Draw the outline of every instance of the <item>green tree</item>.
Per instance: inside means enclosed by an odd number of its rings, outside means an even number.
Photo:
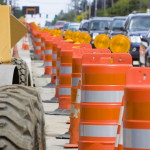
[[[4,2],[4,0],[0,0],[0,4],[2,5],[6,5]]]

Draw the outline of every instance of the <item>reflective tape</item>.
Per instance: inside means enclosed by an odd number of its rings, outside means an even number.
[[[36,37],[34,40],[37,41]]]
[[[57,61],[57,67],[60,67],[60,61]]]
[[[37,46],[36,45],[36,49],[41,49],[41,47]]]
[[[42,56],[44,53],[42,50],[41,52]]]
[[[61,67],[60,65],[60,74],[71,74],[72,72],[72,67]]]
[[[56,79],[56,85],[59,85],[59,79]]]
[[[148,129],[132,129],[124,128],[123,131],[123,147],[127,148],[144,149],[150,149],[150,130]]]
[[[70,84],[74,87],[78,87],[79,80],[82,78],[72,78],[72,83]]]
[[[110,102],[122,102],[122,98],[124,94],[124,91],[88,91],[82,90],[81,93],[81,98],[82,102],[105,102],[103,103]]]
[[[59,95],[71,95],[71,88],[60,88],[59,86]]]
[[[80,123],[79,130],[79,136],[95,137],[116,137],[117,129],[117,125],[81,125]]]
[[[52,62],[45,62],[45,66],[52,66]]]
[[[44,43],[41,43],[41,46],[44,46]]]
[[[52,69],[52,74],[56,74],[56,69]]]
[[[80,103],[81,101],[81,91],[82,90],[78,89],[77,90],[76,103]]]
[[[41,42],[41,39],[36,39],[37,42]]]
[[[52,50],[45,50],[45,54],[52,54]]]
[[[121,125],[122,121],[123,114],[124,110],[124,106],[121,106],[120,112],[118,125]]]
[[[52,54],[52,59],[57,59],[57,54]]]
[[[71,106],[70,113],[74,113],[75,105],[76,104],[71,104]]]
[[[116,136],[115,145],[115,147],[119,148],[118,147],[119,135],[118,133]]]

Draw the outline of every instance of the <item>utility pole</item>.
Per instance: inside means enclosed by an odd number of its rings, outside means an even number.
[[[75,0],[75,4],[74,11],[74,22],[76,18],[76,0]]]
[[[142,8],[142,0],[140,0],[139,3],[139,9],[141,12]]]
[[[104,12],[106,9],[106,0],[104,0]]]
[[[84,8],[84,4],[83,0],[82,1],[82,21],[83,19],[83,14]]]
[[[95,0],[95,16],[96,18],[97,6],[97,0]]]
[[[114,1],[115,0],[111,0],[111,5],[113,8]]]
[[[87,5],[86,0],[85,1],[85,19],[87,19]]]
[[[91,0],[89,0],[89,20],[91,17]]]

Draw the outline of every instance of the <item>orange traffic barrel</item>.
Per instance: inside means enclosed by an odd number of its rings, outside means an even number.
[[[123,121],[124,107],[124,97],[123,95],[122,102],[120,112],[118,124],[117,133],[115,142],[115,146],[114,150],[116,150],[121,149],[122,150],[122,147],[124,145],[119,145],[122,143],[119,141],[123,141],[120,139],[124,139],[122,138],[123,134],[121,132],[123,128],[122,126],[123,124],[122,125]]]
[[[123,150],[149,150],[150,148],[150,141],[149,143],[150,135],[150,96],[149,98],[150,90],[150,68],[144,67],[138,67],[136,68],[132,68],[128,70],[126,77],[126,85],[124,89],[124,110],[123,129]]]
[[[131,55],[126,53],[122,54],[117,53],[105,54],[93,53],[91,54],[84,54],[82,58],[82,65],[81,69],[82,71],[81,75],[82,79],[81,92],[80,117],[79,134],[78,149],[81,150],[101,150],[99,149],[106,150],[114,150],[116,136],[119,117],[122,99],[122,97],[124,94],[124,87],[126,82],[125,80],[128,69],[132,67],[132,59]],[[102,58],[108,58],[111,60],[108,62],[104,62]]]
[[[51,75],[52,63],[52,40],[46,40],[45,43],[45,71],[44,75]]]
[[[36,41],[35,54],[36,54],[40,55],[41,53],[41,33],[38,32],[37,36],[36,34]]]
[[[71,82],[71,103],[70,118],[70,130],[68,131],[71,131],[72,127],[72,123],[73,115],[75,104],[77,91],[78,85],[78,83],[81,78],[81,70],[82,58],[83,54],[88,53],[111,53],[110,50],[106,49],[75,49],[77,50],[73,51],[72,63],[72,67]]]
[[[44,38],[45,34],[44,32],[41,36],[41,55],[40,60],[44,60],[44,55],[45,51],[44,53],[45,49],[45,42]]]
[[[58,37],[60,38],[56,38],[54,39],[53,37],[52,51],[52,71],[51,80],[51,84],[55,84],[56,82],[56,74],[57,60],[57,47],[58,43],[64,38],[62,38]]]
[[[71,95],[71,82],[72,66],[72,59],[73,51],[77,50],[75,49],[79,47],[82,49],[83,48],[87,49],[85,48],[91,48],[91,45],[89,44],[75,44],[65,43],[67,44],[63,44],[61,49],[60,56],[60,64],[59,81],[59,94],[58,98],[59,104],[59,109],[70,109]]]
[[[69,144],[65,144],[65,146],[63,147],[68,148],[76,148],[78,147],[79,133],[79,122],[80,110],[81,94],[81,78],[78,83],[77,93],[76,95],[76,99],[73,118],[72,128],[70,136],[70,140]]]

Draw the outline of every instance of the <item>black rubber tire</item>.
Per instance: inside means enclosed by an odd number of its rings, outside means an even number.
[[[12,57],[11,63],[12,65],[16,65],[18,69],[19,73],[19,83],[20,85],[31,86],[30,73],[27,65],[25,61],[20,58],[16,58]]]
[[[41,150],[41,147],[43,147],[43,150],[46,150],[45,135],[45,130],[44,132],[45,127],[44,112],[42,103],[39,92],[34,88],[20,85],[10,85],[12,86],[8,86],[0,87],[0,149],[3,150]]]

